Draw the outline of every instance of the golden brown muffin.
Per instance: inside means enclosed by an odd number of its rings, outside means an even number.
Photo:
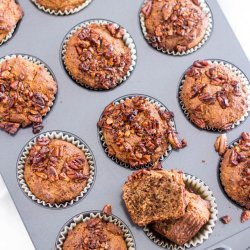
[[[124,239],[123,234],[120,228],[114,224],[109,222],[106,222],[98,218],[93,218],[87,221],[79,223],[73,230],[70,230],[63,245],[63,250],[106,250],[104,249],[113,250],[128,250]]]
[[[114,156],[121,161],[128,164],[132,167],[136,167],[144,164],[156,162],[166,151],[170,143],[174,149],[180,149],[186,145],[185,141],[180,142],[177,137],[176,133],[171,126],[170,121],[173,117],[173,113],[160,110],[157,106],[153,104],[144,97],[140,96],[135,96],[130,99],[128,97],[125,101],[118,104],[112,103],[106,107],[98,124],[102,130],[108,149],[109,155]]]
[[[144,226],[155,221],[160,221],[170,219],[176,219],[181,217],[184,215],[186,206],[185,199],[185,185],[183,181],[183,174],[175,171],[159,170],[139,170],[131,175],[123,187],[123,199],[133,222],[140,226]]]
[[[60,203],[72,200],[80,194],[86,186],[90,171],[89,165],[83,151],[71,143],[57,139],[49,139],[45,137],[43,138],[38,138],[36,143],[29,152],[28,158],[25,162],[24,173],[24,179],[30,190],[37,198],[51,204]]]
[[[82,4],[86,2],[86,0],[36,0],[36,1],[39,5],[44,7],[47,9],[58,11],[62,11],[73,10],[78,7],[82,5]]]
[[[20,56],[5,60],[0,65],[0,128],[11,134],[15,134],[20,126],[25,127],[32,124],[34,133],[38,133],[43,128],[42,123],[42,117],[46,115],[53,103],[57,89],[57,85],[53,78],[44,66],[36,64]]]
[[[191,48],[192,48],[199,44],[204,37],[208,26],[208,19],[207,14],[204,13],[199,5],[199,1],[191,0],[146,0],[145,4],[141,11],[144,16],[145,20],[145,25],[147,33],[147,38],[153,46],[166,50],[178,52],[184,52]]]
[[[250,133],[243,132],[239,141],[238,145],[228,149],[225,153],[220,167],[220,178],[225,190],[229,197],[245,208],[250,209]]]
[[[0,43],[5,39],[7,35],[11,33],[14,29],[23,16],[23,12],[20,5],[16,4],[15,0],[1,0],[0,3]]]
[[[124,76],[126,76],[130,68],[132,61],[130,48],[123,42],[123,37],[125,33],[124,29],[117,25],[112,23],[108,24],[99,24],[93,23],[77,30],[71,37],[67,43],[64,61],[67,70],[72,77],[78,82],[93,89],[106,90],[116,87]]]
[[[186,73],[185,78],[180,97],[184,105],[184,109],[188,112],[191,121],[197,126],[202,129],[206,129],[206,128],[226,131],[231,129],[235,122],[239,121],[247,112],[248,106],[247,100],[248,96],[248,91],[241,78],[234,72],[224,65],[220,65],[210,61],[196,61],[190,69]]]
[[[153,229],[165,237],[172,241],[178,245],[183,245],[192,239],[199,231],[208,221],[210,217],[210,203],[202,198],[198,195],[191,193],[187,191],[186,196],[187,205],[184,216],[176,220],[168,220],[160,222],[156,222],[152,225]]]

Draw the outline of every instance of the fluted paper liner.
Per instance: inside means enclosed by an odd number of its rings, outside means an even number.
[[[68,222],[66,224],[61,230],[57,238],[55,249],[59,250],[63,250],[63,245],[69,231],[75,228],[76,225],[82,222],[85,222],[93,218],[99,218],[105,221],[106,222],[110,222],[114,224],[120,228],[122,230],[124,239],[128,250],[134,250],[136,249],[135,242],[134,238],[130,230],[127,226],[122,220],[117,217],[113,215],[107,216],[109,215],[104,214],[100,211],[92,211],[83,213],[77,215]]]
[[[87,144],[77,137],[71,134],[66,132],[56,131],[51,131],[49,132],[45,132],[39,135],[32,139],[25,145],[20,154],[18,159],[17,166],[17,176],[20,187],[25,194],[33,201],[45,207],[54,208],[65,208],[74,204],[86,196],[87,193],[91,188],[94,183],[96,170],[96,166],[93,154]],[[65,202],[57,204],[58,203],[52,204],[46,202],[37,198],[30,190],[28,186],[25,181],[24,176],[25,161],[26,161],[29,154],[30,149],[35,145],[38,138],[42,138],[46,137],[50,139],[59,139],[71,143],[83,151],[87,160],[89,165],[90,171],[89,177],[85,188],[81,192],[79,195],[70,201]]]
[[[0,47],[2,45],[10,39],[11,39],[14,33],[16,28],[17,28],[17,25],[15,25],[15,26],[6,36],[1,42],[0,40]]]
[[[110,159],[116,163],[121,166],[132,170],[136,170],[146,168],[152,167],[154,163],[150,163],[142,165],[135,167],[130,166],[128,163],[125,163],[121,161],[115,157],[108,154],[108,148],[106,143],[105,140],[102,129],[101,130],[98,126],[98,133],[101,144],[106,154]],[[148,101],[155,105],[155,106],[161,110],[166,111],[164,110],[169,111],[167,107],[164,104],[157,100],[151,97],[146,95],[137,94],[133,94],[129,95],[123,96],[113,101],[116,105],[123,102],[127,99],[130,99],[137,96],[145,97]],[[169,144],[167,149],[163,156],[162,155],[159,159],[159,163],[163,161],[169,156],[172,151],[172,146]],[[172,126],[173,131],[176,131],[176,127],[174,119],[171,119],[170,122],[171,128]],[[101,116],[99,120],[101,119],[102,115]]]
[[[151,46],[159,51],[169,55],[178,56],[182,56],[187,55],[193,53],[199,49],[207,42],[211,35],[213,28],[213,19],[211,11],[208,5],[205,0],[199,0],[201,9],[208,17],[208,24],[205,35],[204,36],[200,43],[198,44],[194,47],[187,50],[183,52],[177,52],[167,49],[159,47],[154,47],[147,35],[147,29],[145,25],[145,18],[141,11],[141,10],[148,1],[151,1],[149,0],[145,0],[140,10],[139,16],[140,20],[141,27],[143,35],[146,40]]]
[[[146,226],[143,229],[148,238],[160,247],[167,249],[174,250],[183,250],[198,246],[208,239],[211,234],[212,233],[218,218],[218,213],[216,201],[211,190],[209,188],[205,183],[196,177],[188,174],[184,174],[183,177],[186,187],[192,190],[199,195],[204,199],[210,202],[211,206],[210,212],[211,212],[209,220],[191,240],[182,246],[178,246],[178,245],[165,238],[151,229],[150,227]]]
[[[27,60],[37,65],[42,66],[53,79],[55,82],[58,88],[57,81],[55,76],[51,69],[50,70],[49,66],[44,63],[44,62],[37,58],[36,57],[24,54],[12,54],[5,56],[1,58],[0,59],[0,63],[2,63],[7,60],[9,60],[15,58],[22,58]],[[52,100],[51,99],[51,104],[48,108],[48,109],[47,113],[43,114],[42,117],[44,117],[49,113],[51,109],[54,104],[55,99],[57,94],[57,92],[56,92]],[[56,90],[58,91],[58,89]]]
[[[232,64],[228,62],[221,60],[216,60],[210,59],[212,60],[205,60],[216,65],[221,65],[226,67],[235,74],[239,77],[240,77],[242,82],[244,86],[246,86],[248,93],[247,105],[248,105],[247,111],[239,120],[234,123],[229,131],[238,126],[243,122],[244,122],[249,115],[250,109],[250,83],[245,74],[238,68]],[[191,121],[189,113],[187,110],[181,98],[181,93],[186,76],[186,72],[191,68],[189,67],[184,74],[182,78],[179,86],[178,95],[179,103],[182,110],[187,119],[195,126],[198,127]],[[206,126],[203,130],[205,130],[213,132],[225,132],[225,130],[220,130]],[[197,127],[200,129],[202,128]]]
[[[46,13],[53,15],[60,16],[68,15],[76,13],[80,11],[89,5],[93,0],[86,0],[84,3],[73,9],[67,10],[63,10],[65,11],[59,10],[59,11],[47,8],[42,5],[41,5],[36,1],[38,0],[32,0],[32,1],[37,7],[39,9],[45,12]]]
[[[107,89],[109,90],[113,89],[120,85],[127,80],[130,76],[136,65],[137,55],[136,47],[132,37],[131,36],[125,28],[114,22],[109,21],[107,20],[100,19],[96,20],[88,20],[81,23],[72,28],[68,33],[64,39],[62,46],[62,52],[61,50],[63,64],[67,72],[72,79],[77,83],[85,88],[97,91],[106,91],[108,90],[92,88],[86,84],[83,83],[74,78],[74,77],[67,68],[65,61],[65,56],[67,44],[72,35],[80,29],[84,27],[86,27],[91,24],[98,24],[102,25],[107,24],[113,24],[124,29],[125,33],[123,37],[123,40],[126,46],[130,49],[131,53],[131,57],[132,61],[129,69],[126,75],[122,78],[120,80],[113,88]]]

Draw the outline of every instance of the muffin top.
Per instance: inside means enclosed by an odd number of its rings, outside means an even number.
[[[38,138],[36,143],[30,150],[27,158],[25,162],[24,173],[24,179],[30,190],[37,198],[51,204],[60,203],[72,200],[80,194],[86,186],[89,176],[90,170],[88,162],[83,151],[71,143],[62,140],[43,137],[44,138]]]
[[[42,116],[46,115],[53,103],[57,89],[57,85],[53,78],[44,66],[36,64],[20,56],[9,58],[0,63],[0,128],[11,134],[15,134],[20,126],[25,127],[33,123],[33,132],[37,133],[44,127],[41,125],[42,121]]]
[[[208,19],[207,14],[204,13],[199,5],[199,0],[146,0],[145,4],[141,11],[144,16],[145,20],[145,24],[147,35],[147,37],[154,47],[177,52],[184,52],[191,48],[192,48],[199,44],[205,35],[208,24]]]
[[[112,103],[106,107],[98,124],[102,131],[108,148],[108,153],[123,162],[128,164],[132,167],[135,167],[149,163],[153,163],[163,156],[170,144],[176,149],[181,148],[186,145],[184,141],[180,142],[177,137],[176,133],[171,126],[170,122],[173,117],[173,112],[168,112],[159,108],[146,99],[146,97],[139,96],[135,96],[124,100],[119,103]]]
[[[189,193],[191,192],[186,191],[186,200],[187,206],[185,211],[185,215],[178,219],[174,220],[168,220],[155,222],[153,225],[154,230],[175,243],[179,245],[183,245],[192,239],[199,231],[208,221],[210,216],[210,203],[194,193]]]
[[[234,72],[227,67],[223,65],[209,61],[196,61],[190,69],[186,73],[184,83],[182,87],[180,97],[184,105],[184,109],[189,113],[190,120],[197,126],[202,129],[209,128],[226,131],[231,129],[234,123],[238,121],[247,113],[248,105],[248,91],[241,78]]]
[[[0,3],[0,42],[5,39],[6,36],[13,31],[18,22],[22,17],[23,16],[23,12],[20,6],[21,5],[16,4],[15,0],[1,0]]]
[[[106,24],[101,24],[93,23],[81,28],[80,28],[71,36],[66,44],[66,50],[64,60],[66,68],[71,76],[79,83],[93,89],[106,90],[116,87],[120,82],[124,76],[126,76],[130,68],[132,61],[130,48],[124,42],[123,37],[125,33],[124,29],[117,25],[112,23]]]
[[[220,168],[220,176],[222,184],[225,190],[229,197],[245,208],[250,209],[250,177],[249,179],[250,173],[250,133],[243,132],[239,141],[238,145],[228,149],[225,153],[222,160]]]
[[[74,10],[76,8],[80,6],[87,1],[85,0],[52,0],[54,1],[48,0],[36,0],[37,3],[42,6],[46,8],[47,9],[58,11]]]
[[[175,171],[159,170],[139,170],[131,175],[123,187],[123,199],[127,209],[134,223],[140,226],[144,226],[152,222],[179,218],[184,215],[186,206],[185,201],[185,185],[183,181],[183,174]]]
[[[99,218],[92,218],[87,221],[77,224],[76,227],[69,231],[67,236],[63,245],[63,250],[72,250],[76,249],[83,250],[102,250],[106,249],[113,250],[128,250],[124,239],[122,230],[114,224],[110,222],[106,222]]]

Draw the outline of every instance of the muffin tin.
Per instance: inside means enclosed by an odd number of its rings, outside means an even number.
[[[115,214],[124,221],[132,232],[136,243],[136,250],[148,250],[159,249],[154,243],[147,238],[142,229],[135,226],[129,218],[121,198],[122,186],[131,170],[120,167],[106,156],[100,143],[97,131],[97,123],[104,108],[111,102],[117,98],[128,94],[135,93],[152,96],[168,107],[175,115],[175,120],[180,136],[187,139],[188,147],[178,152],[173,152],[163,164],[166,169],[174,168],[181,169],[185,172],[194,175],[206,183],[212,191],[216,199],[220,217],[227,214],[233,218],[232,222],[226,226],[218,222],[211,236],[201,245],[194,249],[200,250],[209,248],[220,242],[218,246],[238,242],[237,250],[245,250],[243,247],[249,239],[244,237],[245,241],[241,237],[249,228],[249,221],[241,225],[240,221],[241,209],[226,197],[217,178],[219,157],[214,150],[213,145],[218,134],[199,130],[189,123],[183,114],[178,102],[178,88],[181,77],[186,69],[197,59],[216,58],[231,62],[241,69],[250,78],[249,69],[250,65],[220,8],[215,0],[207,0],[213,14],[214,22],[213,32],[208,42],[199,50],[187,56],[179,57],[169,56],[158,52],[146,42],[141,32],[139,17],[139,11],[143,1],[95,0],[85,9],[73,15],[65,16],[50,15],[38,10],[31,1],[19,0],[24,10],[25,15],[13,38],[0,47],[0,57],[10,54],[21,53],[32,55],[42,60],[51,67],[57,79],[59,91],[52,110],[44,120],[45,129],[41,132],[56,130],[67,131],[76,135],[87,143],[93,152],[98,170],[95,183],[90,193],[82,200],[76,204],[65,209],[52,209],[39,206],[24,195],[18,184],[17,175],[17,159],[24,145],[34,136],[29,128],[20,130],[15,136],[11,136],[1,131],[0,156],[1,161],[0,171],[34,244],[35,248],[41,250],[54,249],[58,233],[64,224],[71,218],[77,214],[102,207],[107,203],[112,204]],[[76,84],[70,79],[65,71],[60,57],[62,41],[69,30],[78,23],[93,18],[110,19],[120,24],[129,31],[134,40],[137,50],[137,65],[133,73],[127,81],[119,87],[109,91],[101,92],[90,91]],[[249,119],[228,133],[228,140],[231,141],[239,136],[243,130],[249,132],[250,120]]]

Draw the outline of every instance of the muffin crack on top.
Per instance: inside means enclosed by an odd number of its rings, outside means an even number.
[[[131,98],[126,98],[125,100],[118,103],[112,103],[106,107],[98,124],[99,127],[102,131],[109,155],[113,156],[122,162],[128,164],[132,167],[136,167],[157,162],[160,157],[164,155],[170,145],[175,149],[180,149],[186,146],[186,141],[184,140],[180,141],[177,136],[177,133],[174,129],[172,123],[173,113],[159,108],[148,100],[143,96],[134,96]]]
[[[249,91],[244,78],[226,65],[207,60],[202,61],[196,61],[186,73],[185,78],[181,84],[180,93],[180,98],[182,107],[188,114],[189,119],[197,126],[202,129],[214,129],[220,131],[226,131],[231,129],[238,122],[247,115],[249,107]]]
[[[123,39],[126,32],[123,28],[116,24],[112,23],[94,23],[94,22],[81,27],[71,34],[69,38],[66,42],[64,58],[64,62],[66,69],[73,78],[75,80],[79,83],[89,88],[97,90],[107,90],[116,87],[128,73],[132,64],[132,56],[131,49],[125,43]]]
[[[146,37],[153,46],[163,50],[167,50],[177,52],[185,52],[189,49],[194,47],[200,43],[204,37],[209,23],[209,19],[208,14],[204,12],[200,6],[200,1],[196,0],[146,0],[142,8],[141,12],[144,17],[144,21],[146,29]]]
[[[0,45],[7,37],[7,36],[11,34],[19,21],[20,21],[23,16],[23,12],[20,6],[14,1],[16,0],[1,0],[0,3]]]
[[[238,142],[234,145],[226,150],[223,156],[220,166],[220,178],[225,191],[228,195],[228,196],[239,204],[247,209],[250,209],[250,133],[243,132]]]
[[[11,134],[15,134],[20,127],[26,127],[32,124],[34,133],[40,132],[43,127],[42,122],[42,117],[46,115],[53,103],[57,89],[57,85],[54,79],[45,67],[34,62],[30,59],[26,59],[25,56],[21,56],[19,55],[4,59],[0,64],[0,128]]]

